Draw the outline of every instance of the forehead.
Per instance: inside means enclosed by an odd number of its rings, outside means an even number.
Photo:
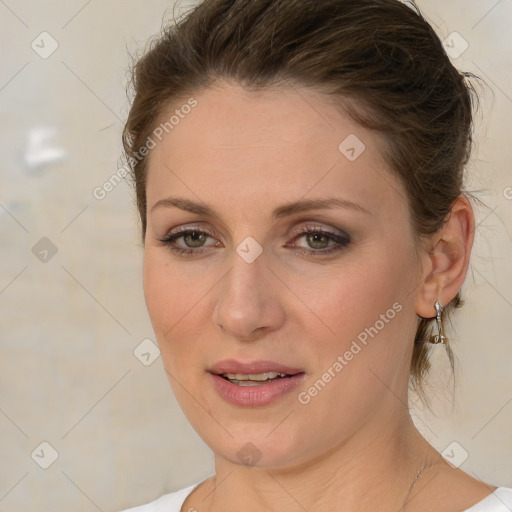
[[[379,144],[378,137],[360,126],[342,112],[340,103],[325,95],[295,86],[289,85],[254,91],[247,90],[240,86],[222,82],[194,96],[197,104],[190,112],[177,118],[172,112],[178,113],[183,107],[178,104],[174,104],[170,112],[165,112],[160,120],[163,124],[172,117],[180,123],[172,127],[172,140],[169,140],[169,147],[178,146],[185,151],[189,146],[181,144],[192,136],[200,143],[202,152],[212,148],[226,150],[239,148],[280,152],[285,152],[287,147],[294,146],[293,150],[296,154],[302,147],[306,153],[328,149],[337,156],[340,138],[350,134],[357,135],[361,138],[374,138],[374,143]]]
[[[298,200],[305,196],[315,197],[338,192],[348,199],[377,204],[404,195],[400,185],[386,166],[382,154],[382,141],[377,134],[363,128],[336,107],[333,101],[318,93],[290,86],[255,93],[238,86],[223,84],[194,95],[197,105],[186,114],[169,131],[164,133],[150,154],[147,190],[149,206],[160,198],[164,189],[170,192],[196,196],[212,202],[230,199],[248,205],[261,200],[281,202],[284,193],[289,200]],[[173,105],[173,110],[162,116],[163,122],[181,107]],[[217,195],[222,190],[222,199]]]

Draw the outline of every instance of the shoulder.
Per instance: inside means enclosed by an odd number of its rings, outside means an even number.
[[[133,508],[127,509],[121,512],[179,512],[186,498],[200,483],[197,483],[169,494],[164,495],[152,502]]]
[[[463,512],[510,512],[512,509],[512,488],[498,487],[490,494],[482,500]]]

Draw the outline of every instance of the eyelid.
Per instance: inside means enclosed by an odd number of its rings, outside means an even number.
[[[291,237],[295,237],[306,233],[310,231],[316,231],[334,235],[349,240],[352,238],[344,231],[336,228],[313,225],[307,223],[294,228],[288,236]],[[205,226],[196,224],[191,225],[187,224],[185,225],[179,226],[168,231],[160,239],[166,239],[176,234],[193,231],[203,232],[216,239],[216,235],[210,227],[206,225]]]
[[[337,228],[313,225],[307,223],[293,229],[289,236],[295,237],[301,235],[306,234],[309,232],[319,232],[334,236],[334,237],[343,238],[350,242],[351,238],[350,235],[344,231]]]
[[[297,249],[297,253],[308,256],[325,257],[343,250],[352,242],[351,236],[344,231],[337,228],[323,226],[313,225],[307,223],[294,228],[291,233],[287,235],[288,242],[283,247]],[[166,235],[156,238],[161,243],[167,246],[177,255],[183,256],[187,255],[190,257],[204,255],[209,253],[208,248],[218,247],[223,244],[218,239],[209,226],[201,226],[188,224],[176,227],[168,231]],[[197,232],[208,236],[217,241],[212,245],[206,245],[195,248],[187,248],[175,245],[176,241],[190,232]],[[313,233],[319,233],[328,237],[332,243],[329,248],[319,249],[309,249],[295,245],[297,239]]]
[[[189,225],[187,224],[173,228],[165,233],[161,239],[165,239],[177,234],[183,233],[187,233],[191,231],[195,231],[200,232],[207,234],[213,238],[216,236],[212,229],[207,226],[197,225]]]

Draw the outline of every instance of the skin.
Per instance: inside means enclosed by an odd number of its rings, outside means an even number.
[[[215,454],[215,476],[205,481],[187,499],[182,510],[213,511],[307,510],[396,511],[409,499],[403,510],[463,510],[486,496],[495,489],[449,466],[415,429],[406,405],[413,340],[420,317],[435,317],[434,302],[448,303],[462,286],[468,267],[474,231],[474,217],[467,199],[458,198],[444,227],[420,248],[415,241],[404,189],[384,163],[379,136],[360,127],[319,93],[290,86],[260,93],[249,92],[234,84],[220,83],[195,95],[199,104],[150,151],[147,187],[148,220],[144,252],[144,293],[171,387],[191,424]],[[307,377],[299,389],[264,407],[244,408],[227,403],[215,392],[206,370],[217,361],[229,358],[247,361],[265,359],[304,369]],[[373,325],[397,302],[402,308],[306,406],[298,401],[297,394],[311,387],[366,328]],[[212,231],[191,255],[180,255],[159,240],[181,225]],[[328,198],[348,199],[368,211],[336,207],[300,212],[274,220],[273,210],[292,201]],[[328,238],[313,239],[299,233],[312,226],[351,236],[348,244],[326,256],[306,253],[341,246]],[[171,197],[209,204],[216,213],[199,215],[174,206],[155,206],[158,201]],[[365,143],[365,151],[350,162],[337,147],[351,133]],[[236,248],[247,236],[253,237],[264,251],[250,264],[236,253]],[[252,467],[245,466],[236,454],[249,441],[261,457]],[[409,496],[408,492],[418,471],[434,463],[421,474]],[[191,239],[179,238],[173,245],[186,248]]]

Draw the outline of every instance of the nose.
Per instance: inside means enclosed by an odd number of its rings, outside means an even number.
[[[246,341],[256,340],[269,333],[277,330],[283,325],[285,318],[285,312],[282,304],[279,299],[279,287],[274,274],[268,267],[268,262],[264,252],[254,262],[248,263],[233,250],[232,267],[220,284],[220,289],[213,313],[213,321],[223,332],[239,340]]]

